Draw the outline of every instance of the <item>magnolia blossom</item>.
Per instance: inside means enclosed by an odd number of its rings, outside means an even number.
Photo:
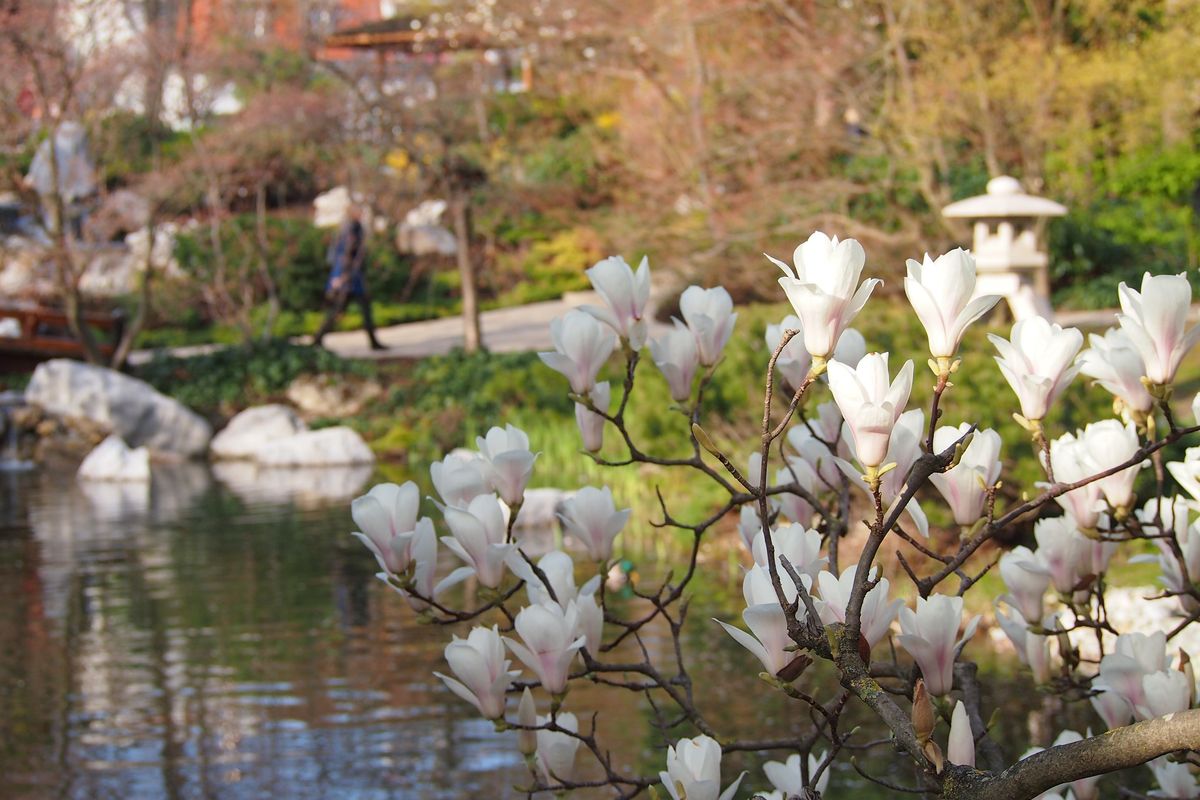
[[[881,577],[875,586],[865,595],[860,614],[860,632],[871,647],[886,636],[903,603],[900,599],[889,601],[890,581]],[[823,571],[817,577],[821,600],[816,607],[823,624],[846,623],[846,608],[850,599],[857,571],[857,565],[852,565],[843,571],[839,577],[835,577],[831,572]],[[870,578],[876,578],[876,568],[872,567]]]
[[[504,646],[496,626],[489,628],[478,626],[473,628],[465,640],[455,636],[445,649],[445,657],[451,670],[458,679],[434,672],[452,692],[476,707],[482,716],[488,719],[498,719],[504,715],[506,691],[520,671],[508,671],[511,662],[505,658]]]
[[[551,694],[562,694],[566,689],[570,665],[579,649],[585,645],[586,638],[578,634],[578,609],[571,603],[565,611],[556,603],[530,605],[517,614],[514,624],[515,631],[522,638],[520,642],[508,637],[503,638],[511,652],[536,674],[544,689]]]
[[[690,285],[680,296],[680,312],[687,327],[695,337],[700,364],[707,367],[716,364],[733,330],[738,314],[732,310],[732,300],[727,290],[720,286],[708,289]]]
[[[1030,667],[1036,684],[1045,684],[1050,678],[1050,660],[1049,637],[1027,629],[1025,621],[1016,614],[1007,613],[1002,609],[1001,602],[1007,602],[1006,598],[1002,597],[995,602],[995,612],[997,623],[1010,641],[1021,662]],[[1042,622],[1042,627],[1048,629],[1053,627],[1053,617],[1048,617]]]
[[[1135,457],[1139,445],[1136,430],[1132,423],[1123,424],[1116,420],[1111,419],[1089,424],[1078,436],[1068,433],[1051,442],[1050,461],[1056,481],[1066,483],[1073,483],[1117,466]],[[1140,465],[1135,465],[1060,495],[1056,500],[1074,519],[1081,528],[1096,529],[1105,501],[1113,508],[1128,508],[1134,500],[1133,487]]]
[[[892,431],[883,463],[896,465],[883,476],[878,488],[882,502],[890,514],[896,504],[902,499],[905,483],[909,470],[922,453],[922,441],[924,437],[924,412],[920,409],[914,409],[901,414]],[[922,536],[928,537],[928,520],[921,506],[915,498],[909,498],[904,509]],[[851,482],[863,491],[870,494],[871,488],[857,469],[847,461],[839,458],[835,461],[843,473]],[[852,444],[848,449],[850,457],[857,458],[857,450]],[[847,432],[842,439],[850,439],[851,435]]]
[[[560,550],[552,550],[539,558],[537,562],[538,570],[547,578],[545,583],[518,552],[511,553],[508,560],[508,567],[516,576],[525,582],[527,595],[531,604],[556,603],[564,608],[581,594],[592,594],[598,589],[600,576],[594,576],[586,582],[582,588],[577,588],[574,573],[574,563],[568,554]]]
[[[928,598],[917,598],[916,611],[903,606],[898,614],[903,633],[898,638],[899,643],[916,660],[931,695],[940,696],[949,692],[953,684],[952,668],[958,652],[974,633],[980,619],[977,614],[967,623],[963,636],[956,639],[962,619],[963,597],[934,594]]]
[[[1146,674],[1142,678],[1142,686],[1143,702],[1135,706],[1136,716],[1141,719],[1149,719],[1183,711],[1189,708],[1195,688],[1194,684],[1190,685],[1186,674],[1178,670],[1171,669]]]
[[[1018,322],[1013,326],[1010,341],[993,334],[987,336],[1000,353],[996,359],[1004,376],[1018,397],[1023,417],[1031,422],[1043,419],[1050,405],[1074,378],[1080,368],[1071,365],[1082,344],[1082,334],[1075,328],[1063,328],[1040,317],[1031,317]]]
[[[431,463],[430,468],[431,479],[435,489],[446,505],[463,509],[476,497],[488,492],[487,481],[484,475],[478,454],[465,450],[455,450],[447,455],[442,461]]]
[[[1171,383],[1182,359],[1200,337],[1200,326],[1186,328],[1192,293],[1186,274],[1152,276],[1148,271],[1143,277],[1140,292],[1130,288],[1123,282],[1117,287],[1122,313],[1117,315],[1118,322],[1142,358],[1146,369],[1145,377],[1154,384],[1165,385]]]
[[[839,240],[815,231],[807,241],[796,248],[793,255],[794,267],[767,255],[786,274],[778,280],[803,325],[805,347],[813,357],[827,359],[832,355],[844,330],[863,307],[880,280],[868,279],[858,286],[865,259],[865,251],[855,239]]]
[[[749,634],[722,621],[716,620],[732,638],[757,657],[769,674],[777,676],[802,654],[791,648],[792,643],[788,635],[787,618],[779,602],[767,567],[756,564],[746,574],[743,581],[743,595],[747,607],[743,613],[743,620],[750,630]],[[798,591],[794,582],[778,563],[777,568],[786,601],[790,603],[796,599]],[[801,574],[801,580],[807,590],[812,580]],[[802,606],[797,613],[802,620],[806,616]]]
[[[536,767],[544,782],[550,784],[569,781],[573,778],[576,755],[581,742],[578,738],[567,733],[542,727],[536,733]],[[552,719],[557,726],[573,733],[578,733],[578,721],[574,714],[567,712],[560,712]],[[548,726],[551,722],[551,716],[537,716],[538,726]]]
[[[495,495],[480,495],[472,500],[465,510],[447,506],[444,512],[445,521],[451,532],[451,536],[442,537],[442,542],[469,566],[458,568],[438,585],[443,589],[474,574],[482,585],[489,588],[497,588],[502,580],[505,561],[516,545],[505,543],[506,525],[505,513]]]
[[[776,368],[788,386],[794,390],[801,386],[811,369],[811,357],[804,345],[802,323],[796,315],[788,315],[778,324],[767,324],[765,332],[765,341],[768,351],[773,354],[778,348],[782,340],[784,332],[788,330],[795,330],[801,332],[790,340],[776,360]]]
[[[510,424],[504,428],[492,427],[485,437],[477,437],[476,443],[481,455],[480,462],[484,476],[491,488],[498,493],[501,499],[511,506],[519,505],[523,499],[525,489],[533,470],[533,466],[539,454],[530,452],[529,438],[523,431]]]
[[[681,739],[668,748],[666,764],[667,769],[658,775],[671,800],[732,800],[745,773],[739,776],[723,793],[720,788],[720,776],[721,749],[717,741],[705,735],[689,739]]]
[[[691,389],[700,360],[696,339],[690,330],[679,321],[675,319],[673,329],[649,343],[651,357],[667,381],[672,399],[678,403],[686,403],[690,397]]]
[[[550,330],[555,350],[538,353],[540,359],[548,366],[566,377],[573,392],[582,395],[595,384],[597,374],[616,346],[617,338],[612,330],[584,311],[572,309],[563,316],[551,321]]]
[[[832,359],[848,365],[856,364],[867,354],[867,347],[865,339],[859,331],[853,328],[846,328],[842,333],[834,350]]]
[[[1167,469],[1176,481],[1192,498],[1193,508],[1200,504],[1200,447],[1192,447],[1185,450],[1184,462],[1167,462]]]
[[[784,762],[776,761],[769,761],[763,764],[763,770],[767,778],[782,797],[805,796],[805,783],[803,777],[801,755],[793,752]],[[811,780],[826,757],[827,753],[815,754],[810,752],[807,757],[808,774]],[[827,767],[812,786],[819,795],[825,796],[831,772]]]
[[[1081,535],[1069,516],[1039,519],[1035,524],[1034,535],[1038,545],[1035,560],[1028,562],[1028,568],[1045,570],[1056,591],[1063,595],[1071,595],[1081,578],[1093,573],[1084,571],[1084,565],[1090,568],[1091,564],[1087,538]]]
[[[912,384],[912,361],[907,361],[892,382],[889,377],[887,353],[866,355],[854,369],[835,361],[830,363],[828,375],[831,392],[852,434],[858,459],[865,468],[877,467],[883,464],[892,430],[903,411],[908,399]]]
[[[1001,464],[999,457],[1001,445],[1000,434],[990,429],[976,430],[970,443],[964,451],[958,463],[944,473],[936,473],[929,478],[931,482],[947,502],[953,514],[955,523],[961,526],[973,525],[983,514],[988,492],[1000,478]],[[936,430],[933,441],[934,452],[941,453],[968,432],[971,426],[968,422],[956,427],[941,427]]]
[[[576,615],[576,635],[584,638],[586,647],[589,653],[599,655],[603,639],[604,610],[596,600],[594,591],[587,591],[588,583],[571,603],[575,607]],[[598,579],[595,587],[599,586]]]
[[[635,350],[640,350],[646,339],[646,321],[643,317],[651,286],[648,258],[643,257],[636,272],[631,267],[621,256],[613,256],[602,260],[587,270],[586,274],[593,287],[605,300],[607,307],[583,306],[583,310],[610,327]]]
[[[804,528],[801,524],[781,525],[771,531],[771,541],[776,558],[785,558],[799,574],[806,575],[815,580],[818,574],[827,563],[828,559],[820,555],[822,539],[818,531]],[[769,565],[765,538],[760,528],[752,541],[751,552],[756,564],[765,568]]]
[[[774,479],[775,486],[782,486],[793,484],[811,495],[816,493],[817,476],[812,466],[802,458],[790,457],[785,460],[785,464],[777,470]],[[809,500],[797,493],[787,492],[771,496],[771,503],[788,520],[806,526],[810,525],[816,512]]]
[[[1166,756],[1162,756],[1146,763],[1154,775],[1155,780],[1159,788],[1148,793],[1152,797],[1170,798],[1174,800],[1193,800],[1200,792],[1200,787],[1197,786],[1196,779],[1186,762],[1171,762]]]
[[[933,260],[926,253],[923,262],[907,259],[907,276],[904,280],[905,292],[927,333],[931,354],[936,358],[950,358],[956,354],[965,329],[993,307],[1000,298],[998,295],[987,295],[972,299],[976,282],[976,265],[973,256],[959,247]]]
[[[803,424],[795,425],[788,431],[787,440],[790,447],[805,461],[810,464],[821,482],[828,487],[835,487],[840,481],[840,469],[836,462],[837,453],[830,450],[829,444],[845,446],[840,440],[843,423],[842,415],[835,402],[828,401],[817,406],[817,417],[806,419]]]
[[[603,445],[603,432],[606,419],[582,403],[575,402],[576,423],[579,429],[585,450],[594,453],[599,451]],[[605,381],[593,386],[588,394],[589,399],[594,407],[603,412],[607,412],[611,403],[611,392],[609,383]]]
[[[738,532],[746,550],[752,552],[755,539],[760,535],[763,529],[762,521],[756,504],[749,503],[742,506],[739,513]]]
[[[1001,556],[999,563],[999,573],[1008,590],[1004,598],[1019,611],[1025,620],[1032,624],[1037,624],[1043,616],[1043,599],[1051,579],[1050,572],[1037,556],[1025,546],[1019,546]]]
[[[1121,634],[1114,643],[1113,650],[1102,658],[1099,669],[1100,679],[1110,690],[1120,695],[1136,713],[1148,708],[1144,680],[1147,675],[1167,671],[1166,632],[1159,631],[1151,634],[1144,634],[1136,632]]]
[[[537,751],[537,731],[531,729],[538,724],[535,704],[530,689],[526,686],[522,692],[521,698],[518,705],[518,723],[521,727],[518,731],[518,750],[525,756],[533,756]]]
[[[585,487],[576,492],[573,497],[564,502],[558,517],[567,532],[583,545],[592,559],[605,562],[612,556],[613,542],[624,527],[632,509],[616,510],[611,489],[606,486],[602,488]]]
[[[427,518],[417,519],[420,502],[420,492],[415,483],[409,481],[401,485],[390,483],[376,485],[367,494],[352,501],[351,516],[362,531],[351,534],[360,539],[369,548],[385,572],[397,575],[407,571],[413,557],[413,542],[419,531],[433,532],[433,522]]]
[[[960,699],[955,705],[952,713],[946,758],[951,763],[971,767],[975,767],[975,743],[968,715],[963,703]]]
[[[1173,536],[1182,556],[1178,558],[1168,539],[1161,536],[1153,540],[1159,550],[1159,556],[1141,555],[1130,558],[1130,562],[1157,561],[1162,572],[1160,582],[1170,591],[1177,594],[1185,612],[1189,614],[1197,610],[1196,600],[1186,593],[1194,580],[1200,580],[1200,527],[1196,524],[1191,524],[1188,503],[1184,498],[1177,496],[1163,503],[1161,512],[1158,511],[1158,498],[1151,498],[1137,514],[1143,526]]]
[[[377,577],[403,597],[414,610],[419,612],[428,607],[428,600],[435,598],[440,593],[441,585],[435,585],[436,576],[438,541],[432,522],[425,526],[419,521],[408,546],[411,570],[406,587],[397,586],[390,580],[387,571],[378,573]]]
[[[1149,411],[1153,404],[1153,399],[1141,379],[1147,372],[1141,356],[1126,333],[1120,329],[1111,328],[1102,336],[1094,334],[1089,335],[1090,347],[1081,353],[1078,360],[1081,373],[1096,380],[1102,387],[1120,399],[1130,410],[1141,413]]]
[[[1104,722],[1108,729],[1112,729],[1126,725],[1133,719],[1133,709],[1127,700],[1120,694],[1102,682],[1098,681],[1092,684],[1092,689],[1097,692],[1088,698],[1092,705]]]

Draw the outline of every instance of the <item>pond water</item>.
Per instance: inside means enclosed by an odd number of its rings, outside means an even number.
[[[78,484],[69,472],[0,473],[0,798],[452,798],[517,796],[527,774],[512,733],[497,733],[432,677],[450,632],[418,623],[403,601],[373,577],[377,565],[349,533],[348,499],[369,485],[370,471],[266,474],[228,468],[216,476],[204,465],[186,465],[157,471],[152,489]],[[732,620],[740,611],[735,562],[718,555],[704,566],[684,643],[699,657],[695,672],[699,704],[716,726],[746,735],[805,730],[808,716],[757,681],[758,663],[707,621],[716,614]],[[632,693],[586,686],[569,696],[566,707],[585,719],[593,710],[618,767],[646,774],[657,772],[663,757],[644,701]],[[1030,711],[1043,701],[1018,688],[1004,703],[1001,725],[1024,742]],[[830,795],[888,796],[845,767],[835,773]],[[726,769],[751,769],[746,788],[763,786],[758,760],[738,757]],[[670,640],[658,631],[646,639],[651,652],[665,652]],[[895,757],[880,751],[881,770]]]

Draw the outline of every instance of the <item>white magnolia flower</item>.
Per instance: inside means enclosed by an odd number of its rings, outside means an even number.
[[[503,637],[511,652],[536,674],[544,689],[551,694],[562,694],[566,689],[570,666],[579,650],[586,644],[586,638],[578,633],[578,611],[574,604],[568,604],[566,611],[556,603],[530,605],[520,611],[515,618],[514,627],[521,641]]]
[[[787,617],[779,603],[768,568],[755,564],[746,574],[743,581],[743,595],[747,607],[743,613],[743,620],[749,629],[749,633],[715,619],[732,638],[757,657],[769,674],[778,675],[802,654],[791,648],[792,643],[788,635]],[[790,604],[798,595],[796,584],[778,563],[777,568],[785,598]],[[801,579],[807,591],[811,584],[811,579],[802,574]],[[802,606],[798,611],[799,618],[805,618],[805,612]]]
[[[900,599],[888,601],[890,582],[885,578],[880,578],[878,583],[865,595],[860,615],[860,633],[872,647],[886,636],[903,603]],[[851,596],[858,565],[851,565],[844,570],[838,578],[830,572],[822,571],[818,576],[818,585],[820,592],[820,601],[817,605],[817,610],[823,624],[845,623],[847,606]],[[876,576],[876,568],[872,567],[870,576],[873,580]]]
[[[1123,424],[1114,418],[1090,424],[1077,435],[1067,433],[1051,442],[1050,461],[1056,481],[1063,483],[1077,482],[1122,464],[1135,456],[1139,446],[1136,430],[1132,423]],[[1095,530],[1106,503],[1113,508],[1129,508],[1135,499],[1133,488],[1140,465],[1135,465],[1058,496],[1056,500],[1073,518],[1080,527]]]
[[[1082,334],[1075,328],[1063,328],[1040,317],[1030,317],[1016,323],[1012,328],[1011,341],[992,334],[987,335],[1000,353],[996,359],[1004,376],[1018,397],[1023,417],[1031,421],[1043,419],[1050,405],[1074,378],[1080,368],[1071,365],[1082,345]]]
[[[465,509],[447,507],[444,511],[444,518],[453,535],[442,537],[443,544],[468,565],[453,572],[440,583],[438,592],[474,574],[482,585],[492,589],[498,587],[503,577],[505,561],[516,546],[505,542],[507,526],[504,510],[495,496],[489,494],[475,497]]]
[[[455,694],[475,706],[482,716],[488,719],[498,719],[504,715],[506,692],[513,680],[521,672],[508,670],[511,662],[505,658],[504,646],[496,626],[489,628],[478,626],[473,628],[465,640],[455,636],[445,649],[445,657],[457,680],[438,672],[433,672]]]
[[[892,431],[907,403],[912,384],[912,361],[907,361],[892,382],[889,376],[887,353],[866,355],[854,369],[835,361],[829,364],[828,378],[831,391],[853,437],[858,461],[867,468],[883,465]]]
[[[1044,595],[1049,586],[1051,578],[1049,570],[1037,555],[1024,546],[1019,546],[1001,556],[999,563],[999,573],[1009,592],[1005,597],[1011,604],[1020,611],[1025,620],[1031,624],[1036,624],[1043,618],[1043,605]]]
[[[533,466],[539,454],[530,452],[529,437],[520,429],[508,423],[505,428],[493,427],[487,432],[486,437],[477,437],[476,444],[481,456],[480,463],[485,478],[491,489],[497,492],[502,500],[511,506],[518,505],[522,502],[526,486],[532,474]]]
[[[544,782],[551,785],[572,780],[574,776],[574,765],[578,749],[581,743],[579,739],[567,733],[543,728],[536,731],[536,767]],[[578,721],[574,714],[567,712],[559,712],[554,721],[559,727],[578,734]],[[540,726],[548,726],[551,720],[550,716],[539,716],[536,723]]]
[[[649,345],[652,358],[667,382],[672,399],[679,403],[686,403],[690,396],[695,376],[700,363],[700,356],[695,337],[689,329],[678,320],[675,320],[673,329],[661,336],[650,341]]]
[[[1186,274],[1152,276],[1148,271],[1143,277],[1140,293],[1122,282],[1118,288],[1122,314],[1117,315],[1119,324],[1141,356],[1146,368],[1146,377],[1154,384],[1165,385],[1171,383],[1182,359],[1200,337],[1200,325],[1187,329],[1187,316],[1190,309],[1192,290]]]
[[[722,793],[720,787],[720,764],[722,755],[720,745],[710,737],[703,735],[690,739],[681,739],[668,748],[666,770],[660,773],[660,779],[671,800],[732,800],[745,773],[741,775]]]
[[[763,772],[782,798],[789,798],[795,796],[804,797],[805,787],[802,770],[801,754],[793,753],[784,762],[776,761],[769,761],[763,764]],[[807,759],[808,774],[811,780],[826,757],[827,753],[816,754],[809,752]],[[829,783],[830,771],[827,767],[812,787],[824,798]]]
[[[389,587],[401,595],[415,611],[419,612],[428,607],[428,600],[435,598],[441,591],[441,584],[435,586],[438,549],[436,532],[431,521],[425,519],[418,522],[408,546],[411,563],[410,582],[407,589],[398,586],[390,580],[387,571],[378,573],[377,577]]]
[[[1180,486],[1185,491],[1192,497],[1193,507],[1200,505],[1200,447],[1192,447],[1185,450],[1184,462],[1167,462],[1167,469]]]
[[[564,503],[558,517],[567,532],[583,545],[592,559],[605,562],[612,556],[613,542],[624,527],[631,513],[631,509],[616,510],[611,489],[606,486],[602,488],[584,487]]]
[[[1097,692],[1089,698],[1092,705],[1109,730],[1129,724],[1133,717],[1133,708],[1121,694],[1100,681],[1095,681],[1091,688]]]
[[[788,315],[778,324],[767,324],[765,332],[765,342],[769,353],[773,354],[780,345],[785,331],[790,330],[800,331],[799,335],[794,336],[788,343],[776,361],[776,370],[790,389],[795,390],[800,386],[809,373],[811,365],[811,357],[804,345],[802,322],[794,315]]]
[[[606,418],[591,410],[584,404],[576,402],[575,407],[576,420],[585,451],[596,453],[603,447],[603,434]],[[609,383],[605,381],[593,386],[588,396],[593,406],[603,412],[607,412],[611,403],[611,392]]]
[[[1155,780],[1159,788],[1148,793],[1152,797],[1170,798],[1172,800],[1194,800],[1200,793],[1200,787],[1197,786],[1196,779],[1187,763],[1170,761],[1165,755],[1146,763],[1154,774]]]
[[[434,462],[430,465],[431,479],[435,489],[446,505],[464,509],[475,497],[485,494],[489,491],[478,454],[461,449],[450,452],[442,461]]]
[[[711,366],[717,363],[726,344],[732,333],[738,314],[732,310],[732,300],[727,290],[720,286],[707,289],[697,286],[689,286],[680,296],[680,312],[687,327],[695,337],[700,365]]]
[[[820,555],[822,540],[819,531],[808,529],[799,524],[790,524],[777,527],[771,531],[771,541],[776,558],[785,558],[799,574],[807,575],[815,581],[817,575],[828,562],[827,558]],[[760,527],[752,541],[751,552],[756,564],[765,568],[768,564],[766,541]]]
[[[953,684],[952,668],[959,650],[973,635],[980,619],[977,614],[967,623],[963,636],[956,639],[962,621],[963,597],[934,594],[927,599],[918,597],[915,612],[906,607],[900,609],[899,618],[902,631],[898,641],[918,663],[930,694],[938,697],[949,692]]]
[[[1129,705],[1134,712],[1148,707],[1144,679],[1148,675],[1168,670],[1166,650],[1166,634],[1162,630],[1151,634],[1132,632],[1118,636],[1111,652],[1102,657],[1099,669],[1100,681],[1112,691],[1120,695]]]
[[[602,260],[586,271],[593,288],[605,299],[606,307],[582,306],[582,309],[610,327],[636,351],[641,349],[646,339],[647,328],[644,313],[649,297],[651,285],[648,259],[643,256],[636,273],[622,256],[613,256]]]
[[[774,486],[779,487],[793,484],[811,495],[817,494],[817,476],[812,466],[801,457],[787,457],[784,465],[775,472]],[[786,492],[771,496],[771,505],[780,512],[784,518],[804,526],[811,525],[816,512],[809,500],[797,493]]]
[[[401,485],[390,483],[376,485],[365,495],[357,498],[351,502],[351,516],[362,531],[353,534],[369,548],[385,572],[397,575],[406,572],[413,558],[413,540],[419,530],[433,531],[433,522],[427,518],[417,519],[420,502],[420,492],[415,483],[409,481]]]
[[[949,505],[956,524],[963,526],[973,525],[984,514],[988,490],[994,487],[1000,476],[1001,464],[999,457],[1002,440],[996,431],[989,429],[976,431],[958,463],[946,472],[932,475],[929,479]],[[941,453],[966,434],[970,427],[969,423],[964,423],[957,427],[942,426],[935,431],[933,442],[934,452]]]
[[[1080,533],[1070,516],[1039,519],[1035,524],[1034,533],[1037,544],[1036,559],[1028,564],[1027,568],[1035,569],[1039,566],[1046,571],[1056,591],[1062,595],[1070,596],[1083,576],[1090,574],[1090,551],[1088,547],[1089,540]],[[1088,572],[1083,571],[1085,566],[1089,568]]]
[[[551,335],[555,350],[537,353],[544,363],[567,378],[573,392],[580,395],[586,393],[596,382],[597,374],[616,346],[617,337],[614,331],[584,311],[572,309],[563,316],[550,321]]]
[[[1071,794],[1075,800],[1099,800],[1099,790],[1098,786],[1101,776],[1093,776],[1072,781],[1069,785]],[[1062,731],[1053,742],[1053,747],[1082,741],[1084,737],[1076,731],[1067,729]],[[1057,789],[1066,789],[1068,785],[1060,785]],[[1087,731],[1088,738],[1092,735],[1090,730]]]
[[[952,357],[956,354],[965,329],[993,307],[1000,298],[998,295],[985,295],[972,300],[976,282],[976,261],[967,251],[957,248],[932,261],[927,253],[922,263],[911,259],[907,261],[907,276],[904,281],[905,292],[927,333],[931,353],[935,358]]]
[[[892,431],[883,463],[896,465],[881,478],[879,489],[882,502],[889,514],[902,498],[909,470],[922,453],[922,441],[925,435],[923,409],[914,409],[901,414]],[[928,519],[918,501],[914,497],[909,499],[903,510],[913,522],[919,534],[928,538]],[[868,494],[872,493],[870,487],[856,468],[843,458],[835,461],[845,476],[856,486]],[[857,448],[852,443],[848,448],[848,455],[857,459]],[[848,441],[853,437],[847,432],[842,438]]]
[[[1144,413],[1152,407],[1154,401],[1141,379],[1147,372],[1141,356],[1125,332],[1113,327],[1102,336],[1094,334],[1089,335],[1090,347],[1081,353],[1078,360],[1081,373],[1096,380],[1102,387],[1121,400],[1133,411]]]
[[[865,304],[875,287],[882,282],[877,279],[868,279],[858,286],[865,259],[865,251],[855,239],[838,240],[816,231],[807,241],[796,248],[793,255],[794,267],[767,255],[786,274],[778,280],[803,325],[805,347],[812,356],[827,359],[831,357],[843,332]]]

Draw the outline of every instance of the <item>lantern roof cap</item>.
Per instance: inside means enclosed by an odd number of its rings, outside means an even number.
[[[986,193],[951,203],[942,209],[943,216],[950,218],[1022,218],[1063,216],[1068,212],[1066,207],[1052,200],[1024,193],[1019,180],[1009,176],[999,176],[988,181]]]

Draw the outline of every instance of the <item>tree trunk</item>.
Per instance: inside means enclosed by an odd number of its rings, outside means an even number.
[[[469,353],[477,352],[482,346],[482,340],[479,309],[476,271],[471,252],[471,225],[469,203],[469,199],[465,194],[456,196],[452,201],[454,229],[457,241],[457,262],[460,275],[462,298],[462,314],[464,325],[464,350]]]

